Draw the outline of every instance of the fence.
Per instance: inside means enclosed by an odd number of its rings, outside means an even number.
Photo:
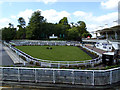
[[[42,68],[33,68],[17,67],[0,67],[0,80],[3,81],[9,81],[24,82],[41,83],[48,83],[59,84],[57,83],[61,84],[65,84],[82,85],[89,85],[94,86],[99,85],[97,86],[102,85],[108,85],[116,83],[120,81],[120,67],[118,68],[106,70],[83,70],[67,69],[58,69]]]
[[[80,61],[56,61],[46,60],[35,58],[34,58],[31,56],[25,53],[20,50],[13,47],[12,45],[5,42],[3,43],[6,45],[13,51],[18,55],[24,57],[27,62],[33,62],[31,63],[36,64],[42,67],[59,67],[57,68],[63,67],[76,66],[80,66],[78,67],[82,66],[86,67],[87,66],[92,66],[92,67],[96,64],[98,64],[102,62],[101,56],[98,57],[98,58],[90,60]],[[89,51],[99,54],[98,53],[92,50]],[[85,48],[84,46],[80,45],[81,46],[84,48]],[[89,50],[90,49],[86,48],[87,49]]]

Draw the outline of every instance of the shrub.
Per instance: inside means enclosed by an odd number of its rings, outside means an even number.
[[[30,64],[33,64],[33,61],[30,61]]]
[[[40,66],[39,62],[36,62],[36,66]]]

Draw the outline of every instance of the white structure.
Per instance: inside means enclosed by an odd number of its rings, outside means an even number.
[[[115,50],[119,50],[120,48],[120,42],[116,42],[110,41],[110,42],[114,48]]]
[[[54,36],[54,34],[51,35],[53,36],[49,36],[49,39],[57,39],[58,37],[59,36]]]
[[[96,48],[98,48],[105,51],[112,51],[113,47],[111,46],[113,45],[108,42],[106,41],[108,40],[100,40],[95,44]]]

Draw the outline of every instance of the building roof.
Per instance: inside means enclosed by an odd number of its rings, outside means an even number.
[[[98,32],[102,33],[100,32],[105,32],[109,31],[107,32],[112,31],[120,31],[120,25],[116,25],[118,26],[114,26],[109,28],[105,28],[101,30],[96,31]]]

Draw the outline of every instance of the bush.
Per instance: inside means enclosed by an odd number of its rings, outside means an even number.
[[[33,61],[30,61],[30,64],[33,64]]]
[[[40,66],[39,62],[36,62],[35,66],[36,64],[36,66]]]

